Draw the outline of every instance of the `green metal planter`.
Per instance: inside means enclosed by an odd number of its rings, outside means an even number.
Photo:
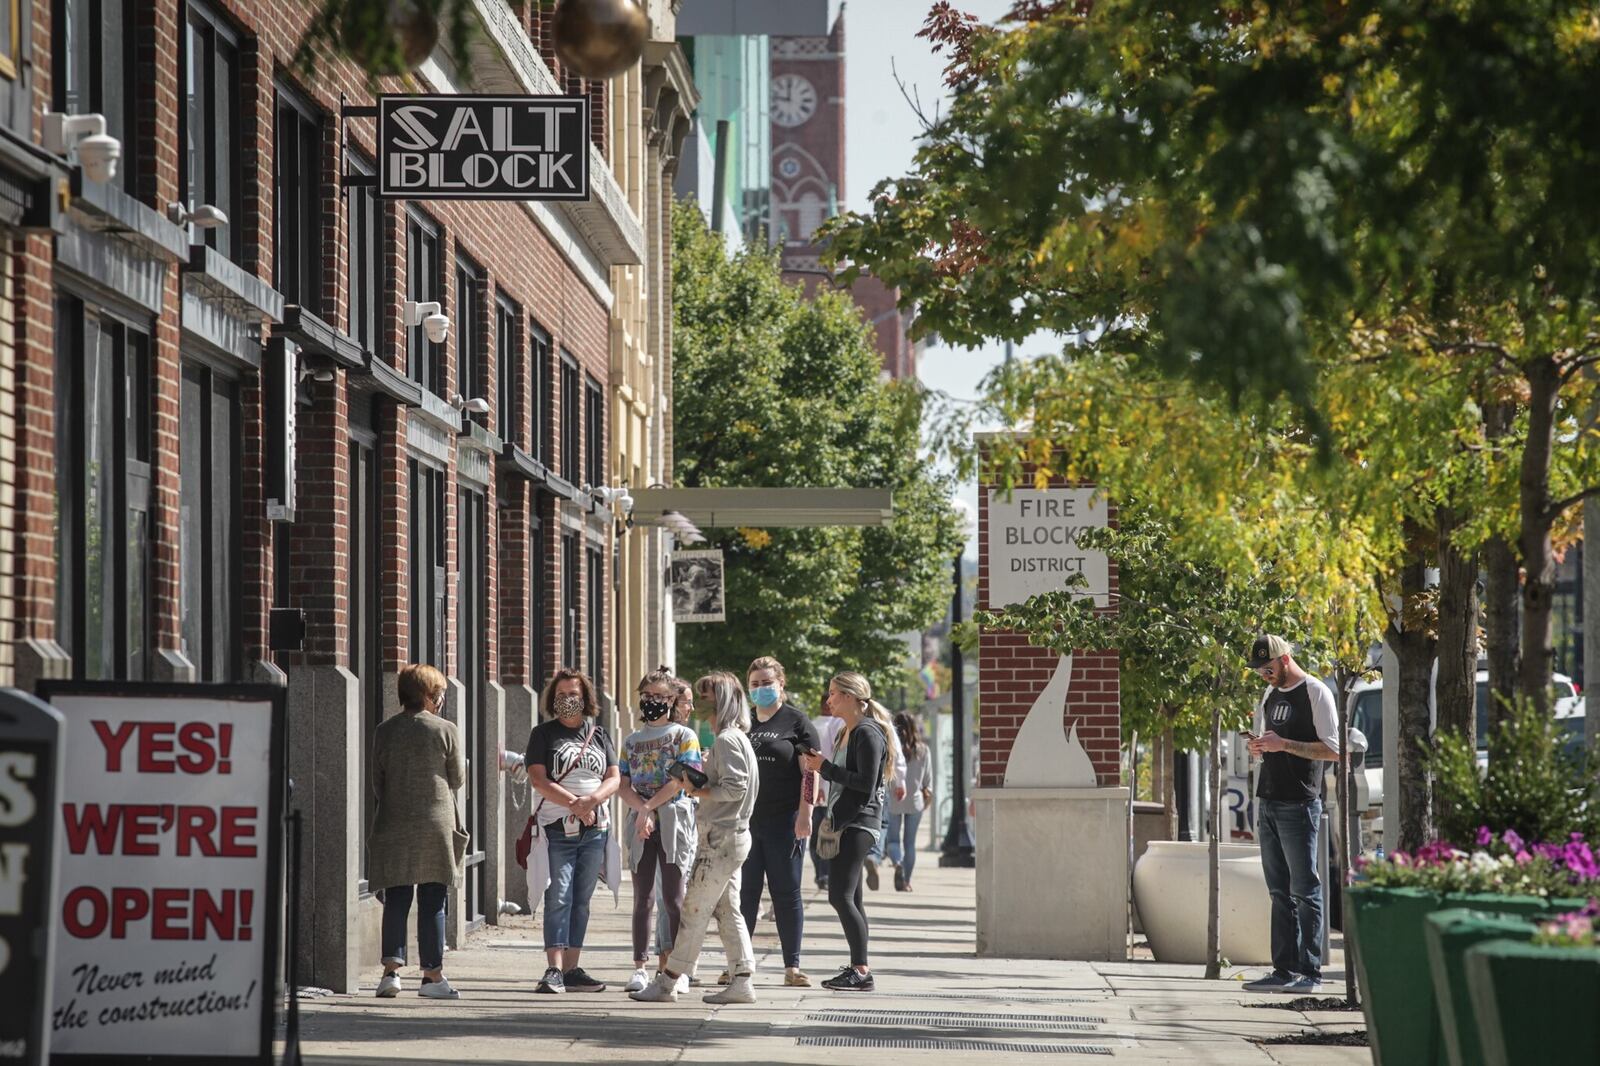
[[[1350,888],[1348,953],[1351,965],[1355,965],[1375,1066],[1441,1066],[1448,1062],[1424,932],[1426,916],[1440,910],[1459,908],[1531,918],[1582,908],[1583,901],[1478,894],[1444,895],[1421,889],[1357,885]]]
[[[1496,939],[1477,945],[1464,953],[1467,982],[1487,1066],[1516,1066],[1533,1060],[1544,1066],[1589,1066],[1600,1061],[1600,948],[1556,948]]]
[[[1492,940],[1528,942],[1538,927],[1530,919],[1457,908],[1452,908],[1427,915],[1424,927],[1443,1047],[1449,1066],[1484,1066],[1485,1060],[1479,1036],[1476,1012],[1471,1003],[1464,967],[1464,955],[1470,948]]]

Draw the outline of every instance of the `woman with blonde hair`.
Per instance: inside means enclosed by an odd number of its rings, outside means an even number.
[[[459,999],[459,995],[442,973],[446,900],[464,859],[467,836],[460,823],[454,795],[465,782],[465,754],[455,725],[441,717],[447,685],[444,675],[432,665],[412,664],[399,673],[397,688],[402,711],[382,722],[373,733],[372,769],[377,805],[368,842],[368,881],[378,888],[383,907],[382,961],[385,970],[375,993],[380,998],[394,998],[402,989],[398,971],[406,962],[406,926],[413,899],[417,905],[417,937],[423,980],[418,993],[424,998]]]
[[[850,966],[822,985],[832,990],[870,992],[875,988],[868,955],[869,929],[862,898],[863,870],[869,853],[881,831],[885,787],[894,776],[894,733],[887,710],[873,699],[870,683],[860,673],[842,672],[829,681],[828,709],[844,723],[837,749],[830,759],[815,750],[801,757],[806,772],[818,772],[830,785],[829,811],[823,823],[823,835],[837,834],[838,850],[830,872],[829,901],[839,916],[850,950]]]
[[[732,674],[716,673],[697,681],[696,692],[714,703],[715,741],[705,755],[703,774],[684,767],[674,774],[685,782],[684,791],[699,801],[697,816],[699,842],[682,905],[679,930],[666,966],[642,990],[629,993],[632,999],[649,1002],[675,1002],[679,993],[679,977],[694,969],[712,917],[716,919],[726,955],[730,982],[726,988],[703,997],[707,1003],[755,1003],[751,977],[755,965],[748,931],[740,912],[740,871],[751,845],[749,824],[759,788],[756,754],[746,733],[751,721],[742,686]]]

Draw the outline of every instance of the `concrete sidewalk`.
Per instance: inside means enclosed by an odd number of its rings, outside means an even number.
[[[604,886],[598,891],[582,965],[612,987],[602,994],[534,995],[533,988],[544,967],[539,928],[524,915],[474,935],[464,950],[448,953],[445,970],[464,998],[453,1003],[420,999],[416,969],[404,971],[406,989],[397,1000],[376,1000],[371,993],[381,969],[375,964],[359,995],[302,1000],[302,1044],[307,1060],[324,1066],[415,1061],[501,1063],[631,1062],[728,1063],[906,1062],[935,1056],[941,1063],[998,1063],[1002,1056],[1096,1056],[1129,1063],[1238,1064],[1350,1064],[1370,1062],[1366,1049],[1255,1045],[1249,1041],[1319,1028],[1361,1028],[1359,1013],[1307,1014],[1243,1006],[1268,999],[1243,992],[1237,980],[1203,981],[1199,968],[1140,961],[1101,964],[984,958],[973,955],[973,871],[940,869],[928,852],[920,857],[915,893],[895,893],[886,867],[882,890],[867,896],[877,993],[853,994],[782,987],[782,964],[772,923],[763,922],[756,939],[758,1004],[715,1008],[700,1002],[700,987],[674,1005],[635,1004],[620,989],[632,971],[627,929],[632,887],[626,884],[616,910]],[[824,895],[811,890],[807,899],[804,967],[817,984],[848,961],[842,930]],[[712,982],[724,963],[714,929],[701,960],[701,975]],[[1330,969],[1329,996],[1341,993],[1343,974]]]

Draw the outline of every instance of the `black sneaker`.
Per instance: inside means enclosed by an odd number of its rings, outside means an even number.
[[[874,979],[870,972],[863,975],[851,967],[846,969],[834,978],[822,982],[822,986],[831,990],[840,991],[867,992],[874,991],[875,987]]]
[[[562,974],[565,987],[568,992],[588,992],[592,993],[603,992],[607,987],[605,983],[597,980],[589,975],[580,966]]]
[[[894,876],[894,887],[896,891],[906,891],[906,883],[903,872],[897,866]]]
[[[562,971],[556,967],[548,967],[535,991],[544,994],[562,994],[565,990],[565,984]]]

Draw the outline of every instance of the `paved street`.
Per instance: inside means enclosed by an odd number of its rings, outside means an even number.
[[[417,971],[405,971],[406,990],[398,1000],[378,1001],[370,995],[379,967],[367,973],[360,996],[332,996],[302,1003],[302,1037],[307,1060],[324,1066],[401,1061],[508,1063],[663,1061],[678,1063],[814,1063],[821,1060],[903,1062],[933,1054],[943,1063],[995,1063],[998,1055],[1108,1057],[1126,1063],[1245,1064],[1349,1064],[1370,1062],[1366,1049],[1260,1046],[1249,1041],[1317,1027],[1359,1028],[1359,1014],[1314,1014],[1253,1008],[1235,980],[1205,983],[1198,967],[1162,965],[1147,961],[1106,964],[974,958],[973,871],[939,869],[932,854],[924,855],[915,894],[895,894],[886,876],[882,891],[868,895],[878,992],[859,996],[781,987],[781,960],[771,923],[765,923],[757,942],[759,1004],[713,1008],[700,1002],[700,988],[674,1006],[636,1004],[619,991],[630,971],[626,924],[630,886],[616,911],[601,889],[583,964],[613,988],[599,995],[536,996],[531,993],[544,964],[538,931],[525,916],[479,934],[446,959],[446,971],[464,999],[449,1004],[416,996]],[[843,936],[824,895],[808,895],[805,966],[815,982],[832,975],[846,961]],[[720,949],[709,946],[701,967],[712,979],[723,963]]]

